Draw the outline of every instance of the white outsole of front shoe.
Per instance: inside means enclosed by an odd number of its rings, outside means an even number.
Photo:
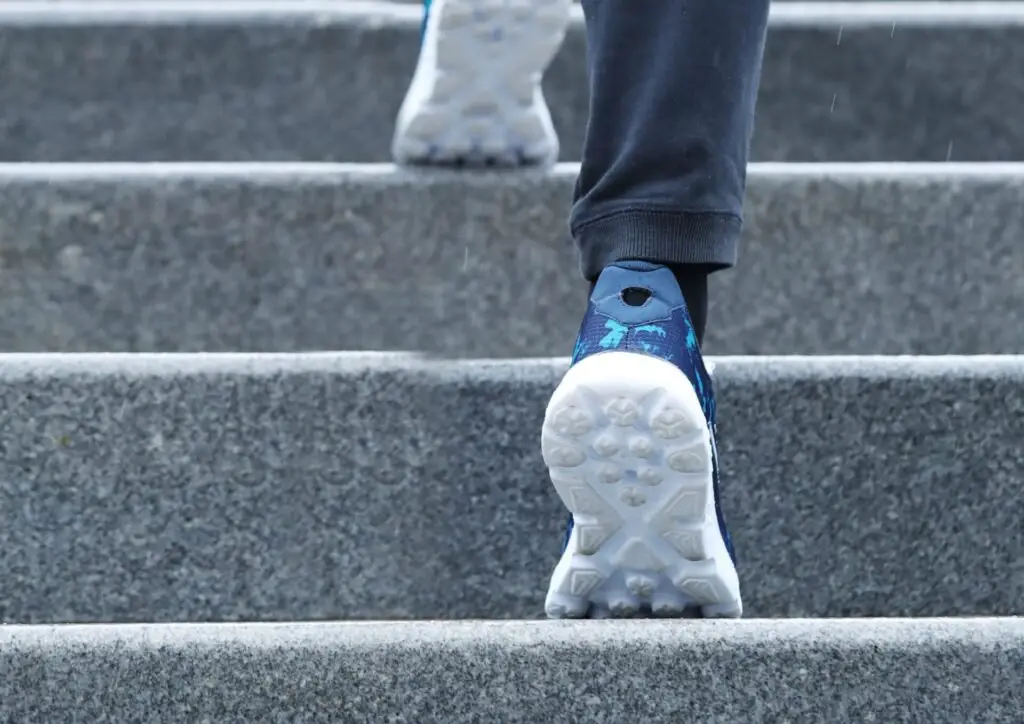
[[[559,49],[568,25],[572,0],[435,0],[431,9],[417,68],[396,122],[392,153],[397,163],[507,167],[549,164],[558,159],[559,144],[541,88],[543,73]]]
[[[544,608],[550,618],[627,617],[648,614],[658,617],[741,617],[742,605],[738,577],[718,525],[713,492],[711,437],[696,392],[682,371],[664,360],[640,353],[610,351],[587,358],[570,368],[549,402],[542,430],[542,454],[558,494],[576,520],[568,545],[552,576]]]

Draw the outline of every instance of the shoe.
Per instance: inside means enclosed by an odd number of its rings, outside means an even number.
[[[741,617],[742,605],[732,543],[719,507],[714,394],[682,293],[670,268],[643,262],[620,262],[605,269],[596,284],[578,336],[571,366],[550,400],[542,428],[542,454],[558,494],[571,513],[561,556],[551,580],[544,607],[549,618],[618,617]]]
[[[426,2],[420,56],[414,76],[397,118],[392,153],[396,163],[508,167],[552,164],[558,159],[559,144],[540,85],[543,72],[558,51],[568,26],[572,0],[435,0]]]

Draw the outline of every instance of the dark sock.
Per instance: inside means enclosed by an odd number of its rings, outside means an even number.
[[[699,344],[702,348],[707,320],[708,298],[708,278],[711,268],[707,265],[697,264],[670,265],[682,291]]]
[[[708,276],[714,267],[704,264],[670,264],[669,267],[673,272],[681,289],[700,345],[703,346],[703,342],[707,319],[708,293]],[[590,285],[591,293],[597,280],[593,280]]]

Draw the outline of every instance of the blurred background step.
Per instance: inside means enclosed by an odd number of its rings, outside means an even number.
[[[76,4],[82,4],[87,2],[92,4],[119,5],[140,4],[144,3],[150,5],[171,2],[178,2],[178,0],[23,0],[0,0],[0,4],[24,4],[30,2],[57,4],[63,3]],[[988,4],[994,4],[1012,0],[844,0],[848,2],[892,2],[901,5],[923,3],[931,4],[937,1],[942,2],[950,1],[969,2],[976,2]],[[308,0],[259,0],[263,4],[301,5],[308,2]],[[384,0],[392,2],[422,6],[424,0]],[[247,2],[251,4],[251,0],[221,0],[221,4],[231,5],[233,3]],[[322,0],[326,2],[362,2],[366,0]]]
[[[381,2],[179,2],[29,2],[0,4],[0,98],[0,161],[227,160],[387,161],[394,119],[416,62],[421,11],[416,5]],[[1024,74],[1024,2],[778,3],[773,6],[752,157],[764,161],[1024,161]],[[583,34],[579,13],[545,84],[566,160],[579,159],[587,108]]]
[[[0,551],[0,621],[11,623],[436,618],[532,618],[540,616],[547,579],[560,550],[565,513],[551,488],[539,452],[539,429],[548,398],[568,360],[501,362],[432,360],[400,355],[0,355]],[[1024,357],[719,358],[716,365],[724,507],[737,542],[746,611],[752,617],[1019,615],[1024,612],[1024,498],[1019,494],[1024,465]]]
[[[387,165],[188,164],[178,165],[0,165],[0,351],[186,351],[419,350],[457,357],[505,357],[569,355],[587,297],[566,223],[577,166],[563,164],[550,173],[485,174],[406,172]],[[1024,327],[1006,323],[1024,309],[1024,165],[758,164],[750,168],[746,226],[738,269],[713,277],[708,350],[716,354],[1024,353]]]
[[[955,619],[949,620],[825,621],[503,623],[313,624],[0,627],[0,717],[7,721],[84,721],[152,722],[157,711],[183,721],[509,722],[654,721],[786,722],[790,721],[858,721],[1015,724],[1024,718],[1024,621]]]

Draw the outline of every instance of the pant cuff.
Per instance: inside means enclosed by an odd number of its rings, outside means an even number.
[[[739,235],[742,227],[741,219],[730,214],[701,212],[681,213],[637,209],[622,211],[576,227],[572,232],[581,253],[581,271],[587,280],[594,281],[606,266],[625,259],[633,259],[665,264],[705,264],[719,269],[733,266],[736,262]]]

